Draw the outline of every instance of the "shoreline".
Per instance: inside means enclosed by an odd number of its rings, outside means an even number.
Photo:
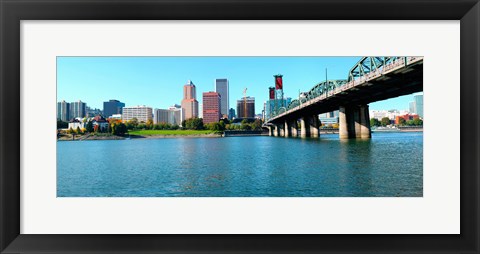
[[[175,134],[167,135],[144,135],[146,136],[138,135],[130,135],[130,138],[133,139],[153,139],[172,138],[199,138],[203,137],[210,138],[217,138],[222,137],[222,134],[217,134],[212,133],[208,134],[193,134],[179,135]]]
[[[210,138],[233,137],[237,137],[260,136],[268,136],[268,134],[232,134],[225,136],[225,133],[210,133],[206,134],[170,134],[148,135],[138,135],[134,134],[126,136],[104,135],[98,136],[96,135],[78,136],[74,139],[70,136],[64,136],[57,138],[57,141],[81,141],[104,140],[118,140],[141,139],[153,139],[176,138]],[[419,129],[388,130],[372,130],[372,133],[377,132],[377,133],[400,132],[423,132],[423,129],[417,128]],[[320,134],[338,134],[338,131],[332,131],[320,131]]]
[[[174,138],[217,138],[222,137],[222,134],[215,134],[211,133],[209,134],[193,134],[179,135],[175,134],[167,135],[132,135],[121,137],[123,136],[117,136],[113,135],[107,136],[89,136],[85,137],[81,136],[77,137],[73,140],[72,137],[63,137],[57,138],[57,141],[81,141],[104,140],[117,140],[140,139],[151,139]]]

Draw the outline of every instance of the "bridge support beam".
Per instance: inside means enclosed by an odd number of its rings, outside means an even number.
[[[272,128],[274,128],[273,131],[273,136],[277,137],[278,135],[279,137],[279,127],[280,126],[276,125]]]
[[[269,136],[273,136],[273,128],[271,126],[267,126],[268,131],[269,135]]]
[[[292,135],[290,125],[290,123],[286,120],[284,124],[284,136],[287,137],[291,137]]]
[[[362,139],[367,139],[371,138],[371,130],[369,112],[369,106],[367,105],[363,105],[361,106],[360,107],[360,119],[361,131],[361,135],[360,135]]]
[[[310,118],[309,116],[305,116],[300,119],[301,125],[300,137],[304,138],[305,137],[310,137]]]
[[[342,106],[339,109],[339,139],[357,138],[371,138],[369,119],[368,105],[362,105],[360,106],[352,106],[348,107]]]
[[[361,130],[360,107],[355,107],[353,108],[352,109],[353,118],[354,124],[354,137],[357,138],[361,138]]]
[[[349,137],[348,127],[347,116],[347,108],[343,106],[340,106],[339,109],[339,138],[342,139],[348,139]]]
[[[290,132],[292,137],[297,137],[298,135],[298,127],[297,120],[295,120],[291,122],[290,125]]]
[[[320,135],[319,129],[320,125],[320,123],[318,115],[314,115],[308,119],[311,121],[309,121],[310,135],[312,137],[319,137]]]
[[[279,136],[282,137],[285,135],[285,131],[284,126],[283,124],[279,124],[278,126],[279,130]]]

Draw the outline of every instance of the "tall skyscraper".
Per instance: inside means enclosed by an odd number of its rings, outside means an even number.
[[[124,107],[122,110],[122,120],[127,121],[131,120],[131,119],[135,118],[140,122],[146,122],[151,119],[152,119],[152,109],[151,107],[143,106],[135,106],[133,107]]]
[[[221,108],[221,97],[219,93],[215,92],[206,92],[204,93],[203,94],[203,122],[205,123],[218,122],[222,115],[220,110]]]
[[[203,118],[203,106],[200,102],[199,104],[199,114],[198,118]]]
[[[70,119],[79,117],[82,118],[87,116],[86,107],[86,103],[85,103],[80,100],[79,101],[70,103]]]
[[[411,102],[409,102],[409,113],[416,113],[415,104],[415,102],[413,101]]]
[[[410,102],[409,105],[409,112],[413,114],[417,114],[418,115],[423,119],[424,116],[423,111],[423,95],[414,95],[414,101]]]
[[[66,122],[70,121],[70,103],[68,103],[64,100],[61,102],[57,102],[57,120],[60,120]]]
[[[239,100],[237,100],[237,117],[240,118],[254,118],[255,116],[255,98],[253,97],[248,96],[247,98],[246,96],[246,100],[243,98]]]
[[[422,118],[424,117],[423,108],[423,95],[416,95],[414,96],[415,108],[416,112],[414,112]]]
[[[229,118],[230,120],[234,118],[236,118],[235,109],[231,108],[229,110],[228,120]]]
[[[221,102],[220,111],[222,116],[224,115],[228,115],[229,105],[229,84],[228,79],[223,78],[225,79],[215,79],[215,92],[219,93],[220,94]]]
[[[104,116],[108,118],[109,117],[115,114],[122,114],[122,108],[125,107],[125,103],[123,103],[117,100],[110,100],[106,102],[103,102],[103,112]]]
[[[183,88],[184,94],[183,99],[181,103],[181,106],[184,110],[185,115],[185,119],[188,119],[198,117],[198,102],[196,99],[196,88],[192,81],[188,80],[187,84],[184,85],[184,90]]]

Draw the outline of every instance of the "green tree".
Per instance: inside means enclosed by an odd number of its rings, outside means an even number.
[[[243,119],[240,126],[240,129],[245,130],[251,130],[252,128],[252,126],[248,123],[247,119]]]
[[[133,118],[128,121],[126,122],[133,128],[131,129],[136,129],[139,123],[137,118]]]
[[[390,119],[387,117],[383,117],[381,120],[381,125],[384,127],[388,125],[390,125]]]
[[[194,118],[193,125],[194,129],[197,130],[203,130],[204,128],[203,124],[204,126],[203,119],[201,118]]]
[[[370,121],[370,126],[380,126],[381,124],[379,120],[375,118],[371,118]]]
[[[186,120],[185,119],[185,123],[181,125],[183,125],[185,129],[196,130],[202,130],[204,129],[204,125],[203,120],[202,118],[191,118]]]
[[[81,130],[79,126],[78,125],[75,131],[75,133],[80,134],[81,134]]]
[[[252,124],[252,126],[251,124],[252,129],[257,130],[262,130],[262,120],[258,119],[256,119]]]
[[[115,135],[121,136],[125,135],[126,132],[127,134],[127,128],[125,124],[123,123],[116,123],[115,125],[114,123],[113,133]]]
[[[418,126],[423,126],[423,120],[419,119],[420,118],[417,118],[413,119],[413,125]]]
[[[214,123],[206,123],[205,125],[204,123],[204,128],[208,130],[212,130],[213,131],[215,127],[214,128]]]
[[[226,124],[230,124],[230,120],[227,118],[223,118],[219,120],[222,121]]]
[[[220,120],[218,124],[219,124],[219,129],[220,131],[224,131],[226,128],[226,124],[224,120]],[[228,122],[228,119],[227,120]]]
[[[125,124],[128,130],[133,130],[135,128],[133,124],[132,125],[131,121],[127,121]]]
[[[399,118],[399,122],[398,120],[400,126],[402,126],[406,125],[406,120],[403,118]]]
[[[68,128],[68,122],[65,122],[58,119],[57,122],[57,129],[64,129]]]
[[[88,121],[86,127],[86,132],[90,133],[94,131],[93,123],[92,121]]]
[[[153,127],[153,120],[152,119],[148,119],[145,125],[146,125],[146,129],[152,129]]]

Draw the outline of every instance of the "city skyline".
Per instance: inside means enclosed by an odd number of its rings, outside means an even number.
[[[268,87],[274,84],[273,75],[280,73],[284,75],[284,91],[286,97],[296,98],[298,91],[307,91],[315,84],[324,80],[327,73],[329,79],[335,79],[346,78],[346,74],[351,66],[357,62],[360,57],[58,57],[57,80],[57,101],[76,101],[81,100],[87,103],[90,108],[102,108],[102,103],[113,98],[123,102],[127,106],[146,105],[153,108],[167,108],[173,104],[179,104],[182,99],[183,86],[190,80],[195,84],[198,95],[212,90],[216,80],[224,78],[228,80],[230,102],[228,108],[236,108],[232,103],[243,97],[242,92],[244,88],[248,88],[247,96],[255,97],[258,102],[255,106],[255,113],[260,114],[263,109],[263,102],[268,100]],[[375,110],[388,109],[408,109],[412,94],[369,104],[371,109]],[[202,101],[202,97],[197,97],[198,102]],[[329,69],[326,74],[325,68]]]

